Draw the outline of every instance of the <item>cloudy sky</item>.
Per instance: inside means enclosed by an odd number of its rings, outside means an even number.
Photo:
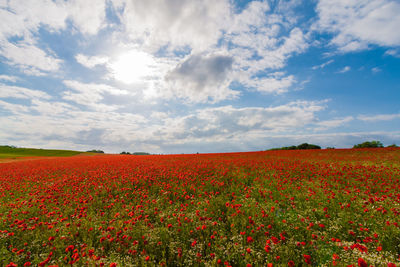
[[[142,151],[157,153],[225,152],[258,150],[307,142],[325,146],[346,147],[369,140],[381,140],[386,146],[400,141],[400,2],[396,0],[332,0],[294,1],[198,0],[0,0],[0,143],[24,147],[59,148],[84,150],[101,149],[107,152]]]

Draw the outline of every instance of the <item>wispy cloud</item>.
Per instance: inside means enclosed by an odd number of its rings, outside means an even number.
[[[313,66],[312,68],[313,70],[322,69],[329,65],[333,63],[334,61],[332,58],[331,60],[327,60],[329,61],[323,63],[319,65]]]
[[[114,110],[118,107],[111,105],[107,105],[102,102],[106,94],[115,95],[126,95],[130,93],[128,91],[119,89],[105,84],[83,83],[78,81],[70,80],[66,80],[62,82],[69,88],[74,91],[65,91],[63,95],[63,99],[71,101],[77,104],[89,107],[95,110]]]
[[[400,50],[396,49],[390,49],[386,51],[385,54],[385,55],[389,55],[397,58],[400,58]]]
[[[360,120],[369,122],[372,121],[388,121],[398,119],[400,119],[400,113],[396,114],[386,114],[368,115],[361,115],[357,117]]]
[[[297,82],[294,76],[292,75],[286,76],[285,77],[283,73],[276,74],[278,73],[272,73],[272,74],[266,77],[258,78],[254,78],[243,81],[244,84],[248,87],[253,88],[258,91],[260,92],[267,93],[274,93],[279,94],[287,92],[291,86]]]
[[[52,55],[47,53],[34,45],[26,43],[21,43],[15,44],[7,42],[1,45],[0,50],[0,55],[6,58],[9,64],[14,65],[18,67],[24,72],[30,75],[40,76],[45,74],[43,72],[54,72],[59,70],[61,65],[63,61],[60,59]]]
[[[318,127],[317,126],[316,130],[326,130],[332,128],[334,128],[345,125],[346,124],[349,122],[353,121],[355,119],[351,116],[347,116],[343,118],[337,118],[328,120],[320,121],[316,123],[315,123]]]
[[[93,68],[99,65],[103,65],[107,63],[109,60],[109,58],[104,56],[87,56],[82,54],[78,54],[74,57],[77,61],[79,63],[84,66],[88,68]]]
[[[351,67],[350,66],[346,66],[341,69],[336,72],[338,73],[345,73],[351,70]]]
[[[29,100],[39,98],[46,99],[50,99],[51,97],[50,95],[45,92],[37,90],[34,90],[22,87],[17,86],[13,86],[2,84],[0,82],[0,98],[8,98],[27,99]]]
[[[378,73],[382,71],[382,69],[378,67],[373,67],[371,70],[372,73],[374,74]]]
[[[10,75],[0,75],[0,81],[13,82],[15,82],[20,79],[16,76]]]

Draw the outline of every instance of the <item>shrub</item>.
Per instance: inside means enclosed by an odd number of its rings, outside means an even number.
[[[382,148],[383,146],[383,144],[379,141],[369,141],[359,144],[353,146],[353,148]]]
[[[304,143],[297,146],[292,146],[277,148],[273,148],[269,150],[297,150],[314,149],[321,149],[321,147],[317,145],[305,143]]]

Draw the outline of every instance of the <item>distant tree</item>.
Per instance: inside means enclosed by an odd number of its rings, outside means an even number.
[[[150,153],[144,152],[136,152],[132,153],[132,155],[150,155]]]
[[[133,152],[133,153],[122,151],[124,152],[119,153],[122,155],[150,155],[150,153],[144,152]]]
[[[336,149],[333,147],[326,147],[326,149]]]
[[[288,147],[283,147],[280,149],[285,150],[294,150],[298,148],[295,146],[290,146]]]
[[[299,145],[298,144],[297,149],[302,149],[300,150],[307,149],[321,149],[321,147],[317,145],[305,143]]]
[[[16,146],[12,145],[0,145],[0,147],[13,148],[18,148]]]
[[[90,150],[86,152],[97,153],[104,153],[104,151],[100,150]]]
[[[391,144],[393,145],[389,145],[386,147],[391,148],[395,148],[399,147],[395,144]]]
[[[273,148],[269,150],[297,150],[314,149],[321,149],[321,147],[317,145],[305,143],[304,143],[297,146],[292,146],[277,148]]]
[[[353,148],[382,148],[383,146],[383,144],[379,141],[366,141],[366,142],[359,144],[353,146]]]

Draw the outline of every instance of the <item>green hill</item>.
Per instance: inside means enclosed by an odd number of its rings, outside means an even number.
[[[29,157],[63,157],[72,156],[84,153],[87,154],[93,154],[91,153],[87,153],[78,151],[66,150],[41,149],[29,148],[19,148],[11,146],[0,146],[0,158],[6,158]]]

